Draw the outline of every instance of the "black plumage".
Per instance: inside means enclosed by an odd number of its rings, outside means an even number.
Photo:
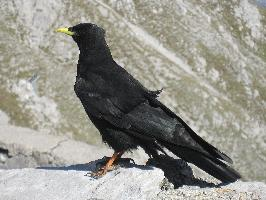
[[[156,159],[159,152],[164,153],[164,148],[166,148],[179,157],[186,161],[194,164],[211,175],[224,182],[232,182],[240,178],[240,175],[232,168],[225,163],[233,161],[226,155],[205,141],[199,136],[179,117],[157,99],[157,96],[161,91],[151,91],[146,88],[124,69],[117,64],[113,59],[111,53],[105,40],[105,33],[103,29],[94,24],[88,23],[83,23],[72,27],[58,30],[72,36],[79,48],[80,52],[77,68],[77,75],[74,89],[84,108],[89,117],[101,134],[103,141],[113,148],[115,152],[121,152],[114,157],[121,156],[123,152],[136,148],[139,146],[143,148],[148,155]]]

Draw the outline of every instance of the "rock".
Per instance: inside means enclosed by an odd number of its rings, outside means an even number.
[[[40,132],[35,131],[31,129],[19,127],[8,125],[2,125],[0,131],[0,153],[1,157],[0,164],[0,168],[21,168],[25,167],[48,166],[48,165],[55,166],[67,164],[79,163],[83,163],[103,157],[105,155],[109,155],[113,152],[107,148],[102,147],[98,147],[69,139],[64,136],[55,136]]]
[[[237,182],[222,186],[217,187],[205,187],[201,188],[200,186],[183,186],[177,189],[173,190],[169,190],[160,192],[155,199],[158,200],[169,200],[167,199],[176,200],[189,200],[193,199],[202,200],[208,200],[212,199],[213,200],[233,200],[237,199],[246,200],[261,200],[266,199],[266,184],[259,182],[245,182],[237,181]]]
[[[204,199],[239,199],[243,200],[256,199],[266,199],[266,186],[264,183],[248,182],[242,182],[240,181],[226,185],[216,185],[208,186],[199,182],[195,182],[190,185],[185,185],[176,189],[162,187],[168,182],[164,177],[164,172],[157,168],[148,165],[144,166],[133,164],[124,159],[125,162],[120,162],[120,166],[100,178],[96,179],[89,175],[85,176],[86,173],[95,171],[98,165],[100,160],[94,161],[87,164],[81,164],[62,167],[52,167],[16,169],[6,170],[0,170],[0,188],[1,194],[0,199],[11,200],[19,199],[22,200],[30,200],[34,199],[43,200],[49,199],[60,200],[82,199],[87,200],[113,199],[118,200],[137,199],[141,200],[148,199],[152,199],[156,200],[167,199],[177,200]]]
[[[78,199],[87,200],[92,199],[96,200],[105,199],[115,200],[122,199],[153,199],[160,191],[160,185],[164,177],[163,173],[160,169],[147,166],[141,166],[130,164],[126,165],[108,173],[103,177],[96,179],[88,176],[84,176],[87,172],[95,170],[97,162],[92,162],[88,164],[76,165],[65,167],[54,167],[38,169],[24,169],[0,170],[0,187],[1,195],[0,199],[11,200],[17,199],[24,200],[30,200],[34,199],[43,200],[51,199],[56,200],[63,200]]]
[[[3,125],[7,125],[8,124],[10,119],[9,118],[6,113],[1,110],[0,111],[0,126]]]

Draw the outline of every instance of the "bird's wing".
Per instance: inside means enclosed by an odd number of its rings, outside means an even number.
[[[83,106],[88,114],[92,116],[106,120],[112,124],[120,128],[127,128],[131,125],[127,121],[123,119],[124,115],[129,112],[135,107],[145,100],[145,93],[148,93],[143,86],[132,77],[124,70],[117,72],[113,70],[107,70],[109,69],[101,70],[99,72],[96,70],[92,72],[85,78],[77,77],[74,89],[77,95],[81,101]],[[150,95],[154,95],[153,93]]]
[[[151,106],[149,100],[140,104],[131,111],[124,116],[124,120],[130,124],[130,130],[136,133],[140,133],[156,139],[160,141],[168,142],[175,145],[183,146],[207,153],[201,146],[189,133],[186,127],[180,122],[178,118],[173,117],[166,112],[160,107]]]

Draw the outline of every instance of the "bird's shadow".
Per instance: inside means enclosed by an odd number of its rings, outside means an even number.
[[[192,168],[188,165],[189,164],[181,159],[177,159],[170,157],[166,155],[159,155],[156,159],[152,158],[150,158],[146,164],[151,165],[161,169],[164,173],[165,178],[167,179],[165,182],[164,189],[168,189],[170,187],[177,188],[181,187],[185,185],[190,186],[197,186],[201,188],[206,188],[219,187],[222,185],[217,185],[211,182],[208,182],[204,180],[197,178],[194,176]]]
[[[121,158],[117,164],[118,167],[129,168],[138,168],[142,170],[153,170],[154,167],[160,168],[164,173],[165,179],[163,182],[161,187],[166,190],[172,188],[177,188],[186,185],[193,186],[197,186],[202,188],[209,187],[207,188],[214,187],[220,187],[222,184],[217,185],[213,183],[202,180],[195,177],[191,168],[186,162],[180,159],[175,159],[165,155],[160,155],[155,159],[151,158],[147,161],[146,165],[140,165],[136,164],[131,159],[125,158]],[[63,170],[65,171],[72,170],[88,172],[94,172],[106,163],[107,157],[103,157],[103,158],[83,164],[78,164],[66,166],[48,167],[38,167],[38,169],[53,170]]]

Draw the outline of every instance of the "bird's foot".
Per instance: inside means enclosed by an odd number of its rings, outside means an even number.
[[[109,171],[113,170],[115,167],[114,163],[122,156],[123,152],[115,152],[111,158],[105,158],[106,161],[106,159],[108,160],[105,165],[95,172],[90,173],[92,172],[86,174],[85,176],[88,176],[89,175],[95,178],[98,178],[103,176]],[[101,160],[100,164],[104,163]],[[96,164],[99,165],[99,162]]]
[[[114,170],[115,166],[113,165],[109,166],[104,166],[97,170],[98,171],[87,173],[86,176],[88,176],[88,175],[94,178],[99,178],[103,176],[108,172]]]

